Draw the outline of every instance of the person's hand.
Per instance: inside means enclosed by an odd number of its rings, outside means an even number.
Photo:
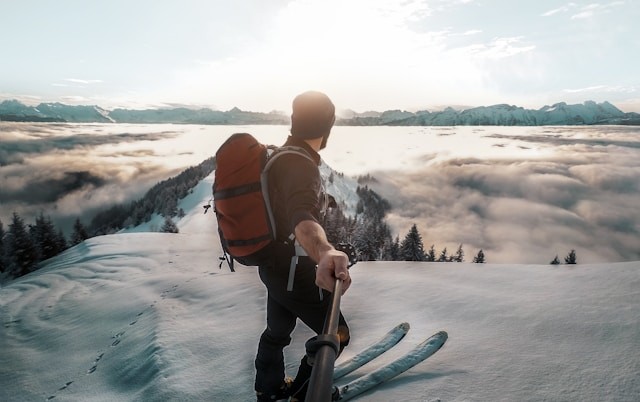
[[[316,273],[316,285],[321,288],[331,292],[334,290],[336,278],[343,280],[342,290],[342,294],[345,293],[351,284],[351,278],[348,269],[349,260],[346,254],[333,248],[322,253],[320,256]]]

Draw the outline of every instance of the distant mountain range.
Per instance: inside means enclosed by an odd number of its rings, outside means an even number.
[[[57,103],[42,103],[36,106],[27,106],[16,100],[8,100],[0,103],[0,121],[56,122],[93,123],[133,123],[148,124],[167,123],[190,124],[232,125],[245,124],[289,124],[289,117],[276,112],[268,113],[249,112],[234,108],[228,111],[220,111],[208,109],[196,109],[180,108],[135,110],[121,109],[107,110],[98,106],[76,106]]]
[[[632,112],[628,113],[623,112],[609,102],[598,103],[591,101],[587,101],[582,104],[569,105],[563,102],[535,110],[504,104],[478,107],[462,110],[456,110],[449,107],[442,111],[433,112],[425,111],[411,112],[398,110],[358,113],[350,111],[347,117],[339,118],[336,124],[354,126],[440,126],[473,125],[528,126],[555,125],[640,125],[640,114]],[[51,122],[96,123],[129,123],[150,124],[163,123],[229,125],[250,124],[264,124],[285,125],[290,123],[290,117],[279,112],[263,113],[244,111],[237,108],[226,111],[182,108],[137,110],[121,109],[107,110],[98,106],[76,106],[57,103],[42,103],[36,106],[27,106],[16,100],[6,100],[0,103],[0,121]]]
[[[397,110],[388,111],[378,114],[373,114],[369,112],[365,115],[356,114],[347,119],[342,119],[340,123],[346,125],[361,125],[365,126],[376,125],[405,126],[480,126],[484,125],[497,126],[531,126],[554,125],[640,125],[640,113],[624,113],[609,102],[598,103],[588,101],[582,104],[569,105],[563,102],[535,110],[504,104],[471,108],[463,110],[456,110],[450,107],[438,112],[420,111],[415,113]]]

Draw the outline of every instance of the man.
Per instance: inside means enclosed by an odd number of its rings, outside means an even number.
[[[284,145],[300,147],[305,150],[312,160],[296,154],[281,155],[274,163],[269,172],[269,193],[276,224],[276,240],[272,245],[269,260],[259,267],[259,275],[267,290],[267,327],[261,336],[255,361],[256,373],[255,388],[258,401],[274,401],[291,397],[291,401],[304,401],[312,367],[306,355],[302,359],[294,381],[285,381],[283,348],[291,343],[291,334],[298,318],[318,334],[322,332],[325,318],[331,299],[329,292],[333,290],[336,278],[344,280],[343,291],[347,290],[351,282],[347,268],[348,258],[344,253],[336,250],[327,240],[325,232],[319,223],[320,215],[323,208],[322,183],[318,167],[321,160],[318,152],[325,147],[332,127],[335,121],[335,106],[324,93],[310,91],[297,96],[292,103],[291,134]],[[344,318],[340,313],[339,337],[341,350],[349,343],[349,330]],[[307,257],[296,257],[295,248],[288,236],[293,234],[306,253]],[[295,271],[289,272],[293,264]],[[293,286],[287,286],[291,280]]]

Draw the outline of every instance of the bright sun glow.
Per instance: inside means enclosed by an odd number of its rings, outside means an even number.
[[[289,3],[278,15],[260,47],[248,49],[234,59],[205,63],[198,67],[201,71],[185,70],[181,77],[179,87],[198,92],[203,99],[217,92],[235,93],[222,108],[239,103],[247,105],[247,93],[251,93],[255,103],[288,104],[294,95],[309,88],[320,89],[330,94],[338,104],[356,108],[364,103],[375,109],[392,108],[400,99],[417,104],[450,102],[461,100],[450,96],[452,87],[462,85],[468,88],[482,87],[482,76],[475,60],[484,57],[482,49],[451,51],[446,48],[445,41],[450,32],[418,32],[410,28],[412,23],[430,15],[430,9],[421,1],[407,1],[400,8],[397,2],[385,1],[344,1],[332,0],[323,3],[301,0]],[[474,93],[470,90],[465,93],[466,99],[473,99]]]
[[[479,29],[462,29],[458,26],[442,28],[435,24],[445,7],[473,7],[471,2],[440,3],[433,10],[425,0],[394,1],[382,0],[327,1],[293,0],[266,20],[262,36],[252,45],[238,49],[231,58],[202,61],[177,73],[174,85],[155,95],[161,98],[181,97],[206,104],[214,99],[223,101],[212,106],[225,110],[241,104],[245,109],[266,112],[276,109],[287,112],[291,99],[303,90],[316,89],[329,93],[340,110],[350,108],[358,111],[395,109],[412,104],[413,110],[430,109],[442,105],[482,105],[501,103],[526,104],[526,100],[513,96],[507,100],[501,94],[504,89],[503,81],[535,83],[544,81],[546,72],[545,59],[534,56],[538,48],[522,36],[498,36],[487,39]],[[275,105],[265,111],[264,105]]]
[[[273,69],[267,73],[279,78],[293,92],[303,90],[311,85],[324,88],[331,93],[344,98],[350,97],[349,91],[380,99],[383,92],[409,93],[408,88],[424,88],[423,97],[433,86],[433,79],[441,80],[444,72],[451,72],[469,63],[460,63],[443,56],[442,34],[434,33],[419,33],[409,29],[408,23],[429,14],[429,9],[420,1],[405,2],[400,8],[397,2],[383,1],[355,1],[345,2],[335,0],[321,3],[305,1],[292,2],[280,14],[262,58],[267,59],[267,53],[277,55],[278,61],[270,65]],[[469,71],[461,72],[457,76],[477,76]]]

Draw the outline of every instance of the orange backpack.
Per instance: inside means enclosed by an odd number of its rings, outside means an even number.
[[[231,270],[234,271],[233,264],[234,259],[244,265],[260,265],[264,257],[262,251],[277,237],[274,218],[270,203],[268,181],[268,172],[274,161],[281,155],[293,153],[314,161],[303,148],[292,146],[277,147],[264,145],[249,133],[236,133],[229,137],[216,152],[216,162],[215,179],[213,187],[214,211],[217,218],[219,235],[225,256],[220,259],[227,261]]]

